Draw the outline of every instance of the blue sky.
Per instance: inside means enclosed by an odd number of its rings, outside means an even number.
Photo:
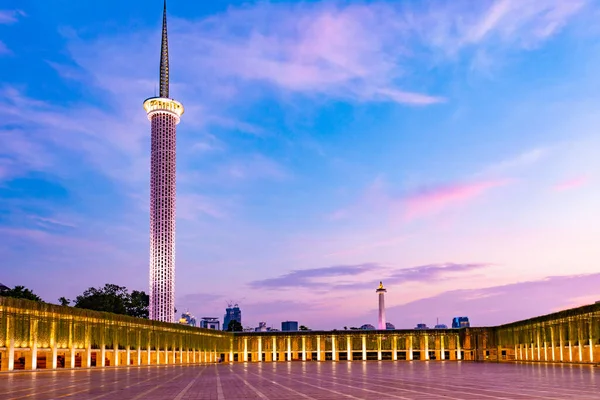
[[[448,322],[454,315],[469,315],[476,325],[497,324],[598,300],[599,171],[600,77],[599,5],[596,1],[562,0],[301,2],[173,2],[169,3],[171,95],[187,107],[178,130],[177,306],[200,316],[222,316],[227,300],[240,301],[246,326],[295,319],[311,327],[328,329],[376,322],[376,285],[382,279],[387,287],[388,320],[400,327]],[[72,298],[90,286],[115,283],[147,291],[148,271],[149,125],[141,104],[157,90],[162,1],[54,2],[22,1],[17,8],[0,8],[0,255],[0,283],[28,286],[51,303],[61,296]]]

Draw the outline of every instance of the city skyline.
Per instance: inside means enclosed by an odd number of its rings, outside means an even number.
[[[200,314],[221,315],[227,298],[245,298],[240,304],[247,322],[297,320],[315,330],[377,322],[377,307],[373,284],[387,282],[387,319],[401,329],[467,314],[473,325],[494,325],[598,301],[597,245],[598,163],[594,151],[600,140],[596,134],[600,59],[594,20],[600,9],[592,2],[533,1],[518,10],[512,1],[489,1],[472,8],[467,2],[420,3],[365,2],[355,6],[330,3],[237,4],[220,2],[201,6],[174,2],[169,7],[173,74],[171,84],[186,107],[186,122],[179,131],[178,277],[176,307]],[[161,1],[151,2],[80,4],[68,8],[25,1],[18,10],[0,10],[0,67],[8,73],[0,93],[0,132],[5,148],[0,149],[1,253],[5,264],[0,281],[10,286],[25,285],[50,302],[108,282],[147,290],[147,250],[149,134],[138,103],[155,89]],[[35,23],[44,37],[29,32]]]

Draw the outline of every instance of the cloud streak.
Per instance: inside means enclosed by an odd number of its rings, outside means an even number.
[[[350,290],[374,286],[381,280],[388,284],[421,283],[438,281],[456,274],[466,273],[493,265],[488,263],[442,263],[425,265],[402,269],[386,267],[376,263],[367,263],[355,265],[344,265],[292,271],[276,278],[270,278],[251,282],[250,287],[257,289],[271,289],[275,290],[293,287],[319,290],[320,289]],[[361,275],[365,275],[358,283],[356,278]],[[378,276],[380,279],[371,279],[373,275]]]
[[[559,192],[577,189],[588,184],[589,180],[589,176],[581,176],[573,178],[557,183],[553,187],[554,190]]]
[[[407,197],[404,202],[405,208],[404,217],[409,220],[436,214],[450,207],[455,207],[466,203],[482,195],[490,189],[508,184],[510,180],[491,180],[478,182],[453,184],[426,189],[421,190]]]

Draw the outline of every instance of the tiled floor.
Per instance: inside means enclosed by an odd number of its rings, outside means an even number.
[[[75,399],[79,400],[104,399],[161,399],[309,399],[501,399],[600,399],[600,368],[583,366],[513,364],[487,364],[444,362],[358,362],[306,362],[193,366],[172,366],[119,369],[46,371],[0,374],[0,399]]]

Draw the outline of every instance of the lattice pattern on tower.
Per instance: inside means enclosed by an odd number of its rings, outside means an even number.
[[[150,197],[150,319],[170,322],[174,322],[175,251],[176,197],[176,125],[179,118],[170,112],[157,111],[151,115],[151,164]]]

